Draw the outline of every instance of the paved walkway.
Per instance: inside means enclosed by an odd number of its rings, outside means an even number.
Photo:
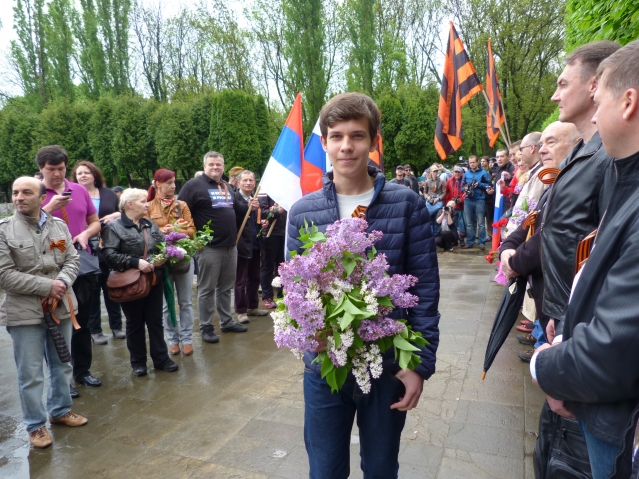
[[[247,334],[223,334],[218,345],[203,344],[198,334],[194,334],[194,356],[177,358],[181,370],[173,374],[151,371],[147,377],[136,378],[131,375],[125,342],[110,340],[107,346],[95,346],[92,372],[104,382],[101,388],[78,387],[82,397],[74,401],[74,410],[90,419],[84,428],[50,427],[55,445],[45,450],[31,449],[22,423],[11,340],[3,327],[0,336],[0,478],[104,478],[221,479],[308,478],[308,465],[303,440],[302,364],[289,352],[275,347],[269,318],[252,318]],[[516,356],[520,348],[512,332],[484,382],[480,382],[484,352],[503,289],[490,280],[495,270],[478,253],[463,254],[439,254],[441,273],[441,335],[436,374],[426,383],[420,405],[409,413],[402,439],[399,476],[403,479],[534,478],[531,459],[542,395],[532,386],[528,369]],[[351,454],[352,478],[360,478],[357,428],[353,429]]]

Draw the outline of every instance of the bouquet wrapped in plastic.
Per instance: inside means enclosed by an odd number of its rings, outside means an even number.
[[[413,369],[422,362],[415,352],[428,343],[420,333],[413,331],[406,321],[387,317],[396,308],[410,308],[417,304],[417,297],[407,292],[418,280],[410,275],[387,275],[388,266],[385,255],[376,253],[374,245],[383,235],[378,231],[366,232],[368,224],[363,219],[353,218],[338,221],[328,227],[325,235],[314,226],[305,225],[299,232],[304,251],[300,256],[293,252],[290,260],[281,264],[278,277],[273,280],[274,287],[283,287],[284,297],[279,302],[277,310],[271,313],[274,323],[275,342],[280,347],[289,347],[300,359],[304,352],[317,350],[319,339],[326,339],[326,350],[319,353],[315,361],[321,363],[321,373],[334,392],[339,391],[351,370],[362,392],[369,393],[371,388],[371,378],[378,378],[382,372],[382,354],[390,348],[394,348],[395,358],[402,369]]]

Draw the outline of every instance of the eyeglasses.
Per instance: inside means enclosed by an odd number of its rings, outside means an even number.
[[[538,147],[540,145],[536,144],[530,144],[528,145],[519,147],[519,151],[521,152],[526,148],[528,148],[532,146],[534,147]]]

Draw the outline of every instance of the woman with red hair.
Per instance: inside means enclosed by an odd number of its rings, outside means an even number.
[[[175,194],[176,185],[175,180],[176,176],[174,172],[166,169],[160,169],[155,172],[153,182],[148,192],[149,211],[147,217],[154,221],[165,235],[174,232],[184,233],[193,239],[196,231],[188,205],[184,202],[176,199]],[[171,323],[166,300],[164,301],[163,312],[164,324],[170,353],[176,355],[180,353],[180,341],[183,346],[182,352],[185,356],[193,353],[192,340],[192,333],[194,322],[194,311],[192,302],[194,270],[193,260],[191,260],[181,268],[168,268],[169,279],[174,285],[177,295],[180,312],[179,317],[179,329]]]

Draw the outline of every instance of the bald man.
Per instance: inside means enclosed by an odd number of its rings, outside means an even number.
[[[72,373],[71,363],[61,361],[52,337],[43,318],[43,302],[59,301],[52,313],[60,322],[58,326],[67,345],[71,344],[72,325],[70,312],[78,305],[71,286],[77,277],[80,261],[72,242],[72,237],[64,221],[53,217],[41,209],[46,197],[45,184],[30,176],[16,179],[11,190],[15,211],[14,216],[0,220],[0,287],[6,294],[0,308],[0,325],[6,326],[13,341],[23,419],[31,443],[34,447],[43,448],[52,444],[52,439],[45,425],[48,419],[51,424],[63,424],[69,426],[80,426],[87,423],[87,419],[71,412],[72,401],[69,386]],[[49,371],[49,380],[46,412],[42,400],[44,381],[43,372],[43,360]]]
[[[550,124],[541,135],[539,152],[544,168],[558,168],[563,160],[565,159],[574,147],[581,139],[579,132],[574,124],[557,121]]]

